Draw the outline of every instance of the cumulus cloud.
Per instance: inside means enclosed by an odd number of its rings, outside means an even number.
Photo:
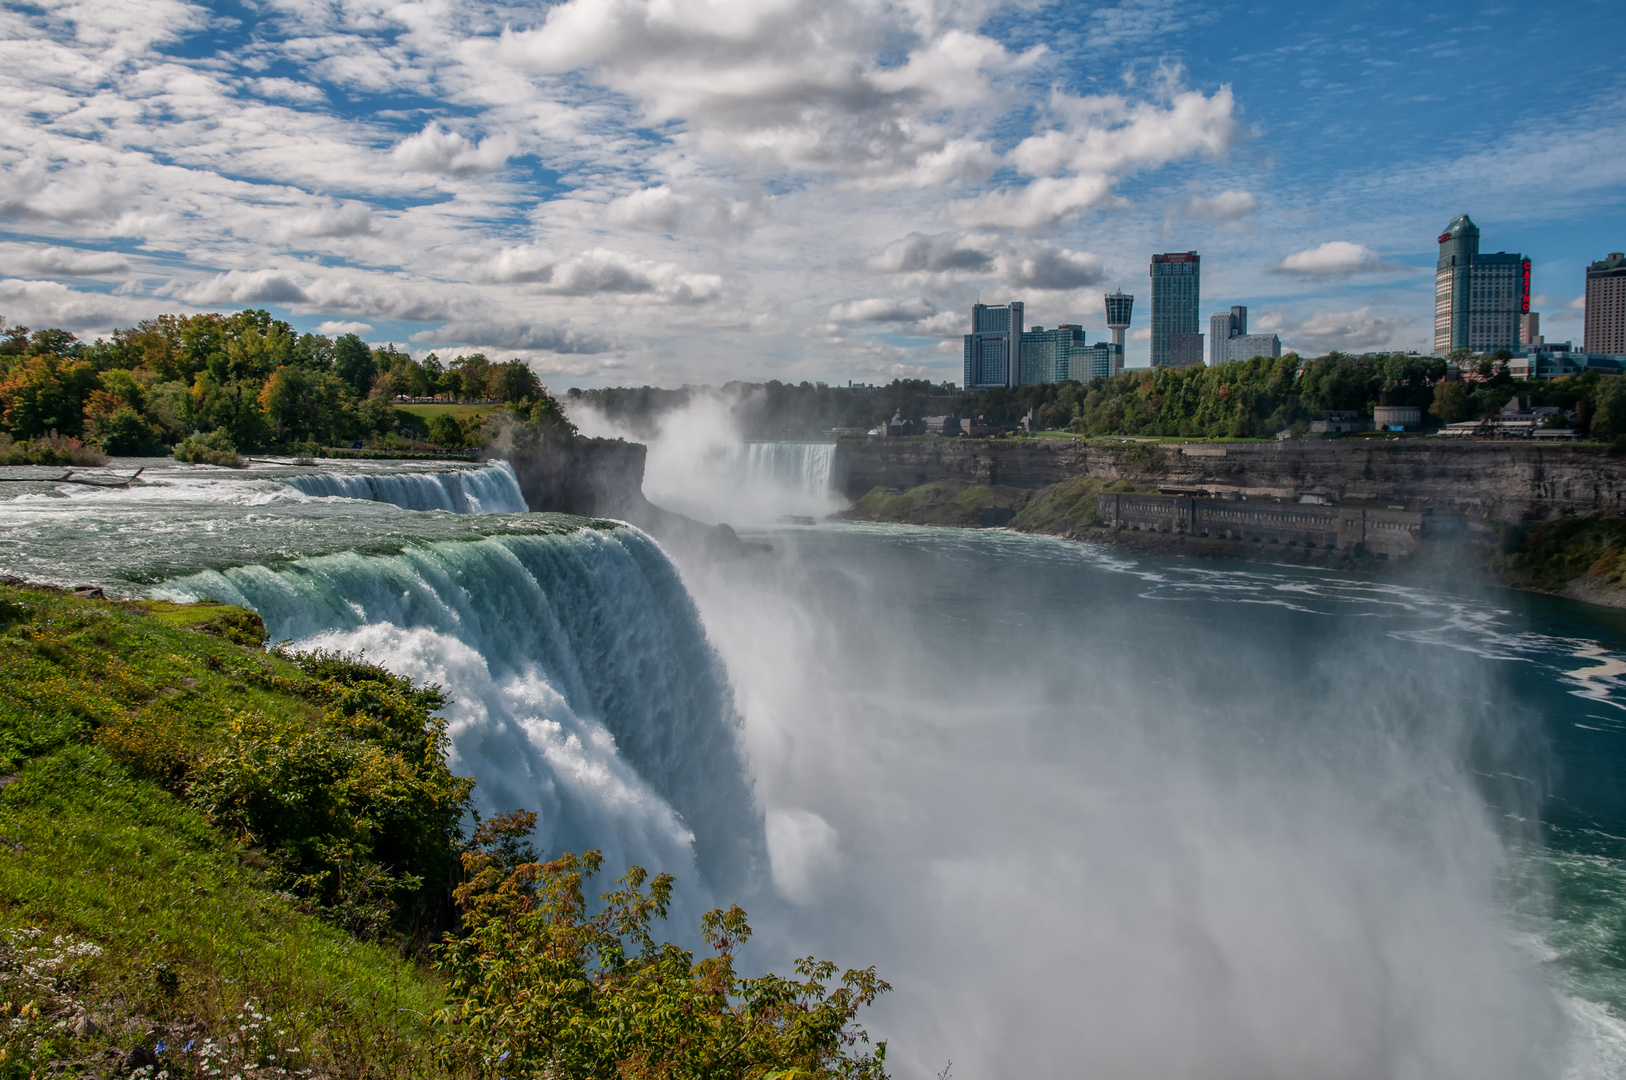
[[[985,193],[958,203],[954,215],[963,222],[1026,229],[1048,228],[1080,210],[1122,203],[1112,190],[1113,182],[1120,177],[1199,154],[1217,157],[1227,152],[1239,135],[1231,89],[1227,86],[1209,96],[1196,91],[1176,92],[1166,104],[1114,96],[1052,100],[1052,109],[1062,117],[1060,125],[1022,140],[1005,157],[1018,172],[1036,178],[1021,187]]]
[[[1377,252],[1363,245],[1346,241],[1328,241],[1316,247],[1292,253],[1272,268],[1277,273],[1314,278],[1335,278],[1364,273],[1403,271],[1411,268],[1405,266],[1385,263]]]
[[[375,229],[371,208],[361,203],[347,201],[293,214],[283,222],[282,234],[289,238],[333,238],[372,235]]]
[[[878,273],[982,273],[993,269],[994,255],[991,250],[993,237],[949,233],[933,235],[912,232],[902,239],[893,242],[864,261],[865,268]]]
[[[393,155],[396,161],[405,168],[420,172],[460,176],[492,171],[505,165],[514,148],[512,139],[504,137],[491,137],[475,142],[454,131],[447,131],[438,122],[430,121],[421,131],[404,139],[394,148]]]
[[[307,301],[305,287],[287,273],[277,270],[242,271],[234,270],[220,274],[209,280],[185,288],[178,293],[184,301],[199,305],[295,304]]]
[[[316,333],[334,337],[348,334],[363,335],[370,333],[374,328],[369,322],[329,320],[319,323],[316,327]]]
[[[435,345],[472,347],[481,349],[502,348],[540,351],[564,354],[592,354],[606,352],[611,346],[601,335],[583,332],[564,324],[505,320],[482,321],[456,320],[434,329],[413,334],[411,340]]]
[[[665,233],[686,233],[715,237],[744,235],[755,228],[766,216],[767,201],[760,196],[747,199],[733,198],[714,190],[680,191],[670,185],[659,184],[614,199],[605,206],[603,216],[607,224]]]
[[[1401,347],[1403,336],[1418,322],[1414,317],[1380,313],[1372,304],[1348,310],[1316,312],[1296,319],[1277,311],[1267,311],[1250,320],[1260,332],[1276,332],[1282,337],[1284,348],[1305,355],[1320,355],[1332,351],[1359,353]]]
[[[87,277],[127,273],[132,268],[126,256],[114,251],[102,251],[54,246],[43,246],[5,252],[4,262],[9,267],[30,275],[45,276]]]
[[[1212,196],[1194,196],[1182,203],[1170,208],[1169,217],[1192,218],[1227,221],[1237,220],[1252,212],[1258,206],[1255,197],[1249,192],[1237,190],[1226,190]]]
[[[1092,253],[1073,251],[1046,244],[1023,250],[1012,251],[1000,258],[1001,280],[1010,287],[1060,291],[1077,289],[1097,284],[1104,280],[1105,272],[1101,259]]]
[[[908,299],[875,298],[852,301],[835,305],[830,309],[828,317],[834,323],[881,322],[914,322],[925,319],[937,314],[938,308],[924,297]]]
[[[550,8],[542,27],[504,33],[496,55],[537,74],[587,73],[597,83],[637,101],[646,122],[691,124],[686,140],[711,153],[854,176],[889,186],[917,186],[985,176],[995,161],[980,139],[944,123],[944,116],[984,106],[997,96],[991,74],[1016,69],[1032,58],[1012,56],[997,42],[964,26],[866,0],[783,0],[774,4],[689,0],[652,4],[625,0],[567,0]],[[882,63],[882,53],[902,46],[901,63]]]
[[[723,279],[719,275],[686,271],[677,264],[637,259],[612,250],[593,249],[560,261],[544,250],[532,246],[502,250],[478,269],[477,275],[484,280],[507,283],[533,283],[545,292],[562,296],[587,297],[605,294],[647,294],[666,303],[699,304],[714,298],[722,291]]]
[[[124,296],[116,293],[84,292],[55,281],[0,278],[0,312],[4,313],[8,324],[63,328],[74,331],[100,331],[115,325],[128,326],[166,311],[175,311],[175,304]]]

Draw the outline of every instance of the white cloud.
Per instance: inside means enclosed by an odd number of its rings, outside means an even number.
[[[1411,268],[1385,263],[1377,252],[1361,244],[1345,241],[1328,241],[1316,247],[1295,252],[1287,256],[1273,268],[1276,272],[1315,278],[1346,277],[1355,274],[1403,271]]]
[[[394,148],[393,155],[396,161],[407,169],[456,177],[491,171],[503,167],[514,150],[514,141],[505,137],[491,137],[475,142],[454,131],[448,131],[431,120],[421,131],[403,140]]]
[[[508,283],[534,283],[547,293],[563,296],[586,297],[607,294],[646,294],[667,303],[698,304],[714,298],[722,291],[723,279],[719,275],[686,271],[677,264],[637,259],[612,250],[593,249],[560,261],[538,248],[510,248],[502,251],[482,265],[476,273],[484,280]]]
[[[1333,351],[1357,353],[1403,347],[1402,339],[1417,323],[1417,319],[1409,316],[1382,313],[1371,304],[1352,309],[1335,311],[1319,311],[1296,319],[1277,311],[1263,312],[1250,320],[1260,332],[1278,332],[1282,338],[1284,349],[1308,356],[1321,355]]]
[[[368,334],[374,329],[371,323],[356,321],[341,321],[330,320],[319,323],[316,327],[316,333],[332,337],[353,334],[360,336]]]
[[[1011,288],[1063,291],[1077,289],[1100,283],[1105,278],[1105,271],[1100,258],[1092,253],[1071,251],[1046,244],[1036,246],[1026,251],[1017,251],[1002,256],[1000,262],[1001,280]]]
[[[371,209],[365,205],[354,201],[323,206],[291,215],[283,224],[282,234],[289,238],[330,238],[372,235],[376,231]]]
[[[460,346],[481,349],[508,349],[531,350],[560,354],[599,353],[609,350],[610,345],[601,335],[580,331],[565,324],[499,320],[454,320],[435,329],[422,331],[411,336],[413,341],[445,346]]]
[[[1183,203],[1171,208],[1169,213],[1170,217],[1194,218],[1227,221],[1238,220],[1255,210],[1258,202],[1251,193],[1239,190],[1224,190],[1212,196],[1194,196]]]
[[[918,297],[910,299],[875,298],[852,301],[834,305],[827,314],[830,321],[839,323],[878,322],[915,322],[936,315],[938,308],[925,298]]]
[[[102,251],[54,246],[25,247],[3,253],[3,262],[8,267],[34,276],[53,276],[84,277],[123,274],[132,269],[129,260],[123,255],[114,251]]]

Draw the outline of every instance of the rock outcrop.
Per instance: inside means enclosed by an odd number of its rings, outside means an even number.
[[[844,441],[837,446],[838,470],[847,496],[856,499],[875,488],[904,490],[943,480],[985,487],[1043,488],[1077,476],[1127,482],[1143,488],[1269,495],[1287,498],[1318,494],[1328,501],[1394,502],[1480,521],[1514,523],[1548,520],[1567,512],[1580,515],[1626,514],[1626,458],[1610,456],[1604,447],[1434,439],[1287,441],[1276,443],[1111,443],[1074,440],[978,440],[913,438],[868,442]]]

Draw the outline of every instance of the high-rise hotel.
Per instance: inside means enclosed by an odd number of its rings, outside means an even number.
[[[964,336],[964,386],[969,389],[1019,385],[1022,371],[1021,348],[1023,335],[1024,303],[1018,301],[1005,305],[974,304],[972,311],[972,332]]]
[[[1203,365],[1203,336],[1199,331],[1200,281],[1200,255],[1191,252],[1154,254],[1150,265],[1151,285],[1151,363],[1153,367]]]
[[[1452,220],[1439,238],[1439,258],[1437,266],[1434,353],[1444,356],[1462,348],[1478,353],[1517,349],[1521,345],[1520,320],[1530,309],[1531,262],[1520,254],[1501,252],[1486,254],[1479,251],[1480,231],[1466,214]]]
[[[1617,252],[1588,266],[1585,279],[1584,348],[1587,352],[1619,355],[1626,354],[1626,254]]]

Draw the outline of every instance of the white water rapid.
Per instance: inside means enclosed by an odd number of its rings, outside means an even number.
[[[648,537],[631,528],[417,545],[392,555],[337,554],[272,566],[247,566],[199,573],[165,583],[155,593],[175,600],[209,597],[254,608],[275,639],[292,639],[299,647],[358,652],[400,673],[446,687],[455,700],[449,710],[454,769],[479,778],[479,803],[487,811],[522,807],[540,812],[539,843],[550,852],[599,847],[615,868],[634,863],[682,871],[693,865],[713,888],[742,889],[756,868],[759,827],[737,741],[738,720],[725,674],[708,644],[691,601],[671,564]]]
[[[289,477],[286,482],[295,489],[311,496],[348,498],[389,503],[407,509],[423,511],[442,510],[457,513],[525,513],[528,509],[511,467],[504,461],[489,467],[448,471],[396,473],[337,472],[333,471],[306,473]]]

